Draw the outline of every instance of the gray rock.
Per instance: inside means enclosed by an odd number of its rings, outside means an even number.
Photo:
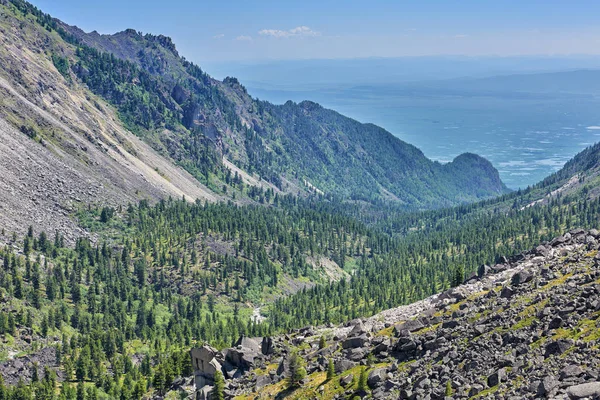
[[[570,399],[580,399],[587,398],[596,397],[600,396],[600,382],[592,382],[588,383],[572,386],[567,389],[567,393]]]
[[[424,326],[423,323],[418,319],[414,319],[416,320],[411,320],[401,323],[395,325],[394,328],[394,333],[398,336],[400,332],[404,331],[405,330],[409,332],[413,332],[421,329],[425,327]]]
[[[487,383],[489,387],[493,387],[504,381],[506,381],[506,371],[502,368],[497,371],[488,377],[487,382]]]
[[[361,336],[367,333],[367,331],[365,327],[362,322],[358,322],[353,328],[348,335],[348,337],[356,337]]]
[[[560,328],[563,324],[563,320],[560,316],[556,316],[558,317],[553,318],[549,324],[548,327],[550,329],[555,329]]]
[[[567,366],[561,371],[559,376],[560,380],[563,380],[569,378],[578,376],[582,374],[583,373],[583,369],[579,366],[575,365],[570,365],[568,366]]]
[[[545,357],[548,357],[552,355],[561,354],[563,353],[570,348],[572,344],[571,341],[560,339],[562,340],[553,341],[547,344],[545,350]]]
[[[503,298],[510,298],[514,295],[514,291],[512,288],[508,287],[504,287],[501,292],[500,297]]]
[[[478,277],[482,277],[489,274],[491,271],[491,267],[487,265],[484,264],[479,267],[477,273]]]
[[[367,382],[369,387],[374,388],[378,386],[387,379],[387,372],[385,368],[377,368],[372,371],[369,374]]]
[[[513,275],[511,279],[511,284],[515,286],[521,285],[530,281],[533,279],[533,274],[530,272],[525,270],[521,270]]]
[[[366,334],[360,335],[362,336],[348,338],[342,342],[342,348],[344,349],[355,348],[360,348],[365,346],[370,341]]]
[[[559,385],[559,382],[552,376],[546,376],[542,381],[541,389],[542,395],[549,395],[552,391],[553,389]]]
[[[274,346],[272,338],[268,337],[264,337],[261,344],[261,352],[265,355],[269,355],[273,354],[274,350]]]
[[[450,321],[443,322],[442,327],[444,329],[452,329],[456,328],[459,324],[460,323],[456,320],[452,319],[453,320],[448,320]]]
[[[340,385],[344,388],[345,388],[351,384],[353,380],[353,374],[349,374],[340,378]]]
[[[336,373],[339,374],[347,370],[352,368],[357,365],[357,363],[344,359],[340,359],[334,363]]]
[[[272,383],[272,382],[269,376],[267,375],[258,375],[256,379],[255,389],[258,390],[259,390],[268,385]]]

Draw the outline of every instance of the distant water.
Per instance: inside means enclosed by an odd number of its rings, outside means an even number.
[[[279,103],[309,99],[363,122],[370,122],[383,127],[401,139],[418,147],[430,158],[442,162],[448,162],[463,152],[476,153],[490,160],[499,171],[502,179],[508,187],[515,189],[534,184],[559,169],[578,152],[600,140],[600,98],[592,95],[558,94],[497,93],[487,94],[436,91],[424,88],[398,89],[365,87],[343,90],[320,90],[307,92],[277,91],[249,88],[250,93],[254,96]]]

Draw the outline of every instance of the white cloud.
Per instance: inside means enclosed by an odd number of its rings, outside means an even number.
[[[458,38],[465,38],[469,36],[465,34],[464,34],[458,34],[453,37]]]
[[[252,37],[247,35],[241,35],[237,37],[236,36],[236,40],[241,41],[251,41],[252,39]]]
[[[265,29],[261,30],[257,33],[262,36],[268,36],[278,38],[301,37],[311,37],[320,36],[320,32],[315,31],[310,28],[306,26],[299,26],[289,30]]]
[[[215,35],[214,34],[213,39],[221,39],[225,37],[225,34],[221,34],[223,33]]]

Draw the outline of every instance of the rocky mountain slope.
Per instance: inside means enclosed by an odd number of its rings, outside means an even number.
[[[170,38],[127,30],[113,35],[87,33],[50,17],[23,0],[4,0],[0,3],[6,40],[20,51],[1,52],[3,76],[14,87],[24,84],[18,80],[20,66],[35,62],[46,71],[44,87],[21,86],[20,91],[38,106],[45,92],[59,86],[72,100],[81,97],[90,99],[84,108],[78,107],[76,113],[111,114],[117,130],[133,132],[163,157],[184,169],[219,195],[242,197],[246,196],[230,185],[231,164],[266,184],[262,188],[290,192],[314,192],[354,199],[392,199],[411,209],[447,206],[494,196],[506,191],[496,171],[488,161],[476,155],[463,155],[445,166],[427,159],[420,150],[400,140],[381,128],[368,124],[362,124],[311,102],[276,105],[253,99],[235,77],[217,81],[180,56]],[[79,133],[91,146],[104,124],[86,123]],[[72,121],[72,114],[61,115],[65,99],[55,95],[53,111],[56,117]],[[9,121],[18,128],[24,121]]]
[[[355,320],[339,326],[309,327],[271,338],[241,340],[236,347],[219,352],[209,349],[191,355],[218,361],[226,378],[226,394],[239,399],[298,398],[350,398],[355,397],[406,399],[481,398],[524,399],[544,398],[561,399],[599,398],[600,394],[599,358],[600,284],[600,233],[596,230],[585,231],[578,229],[493,266],[481,266],[478,275],[468,278],[463,285],[413,304],[386,311],[366,319]],[[305,360],[307,375],[299,388],[289,389],[285,378],[289,376],[288,361],[294,350]],[[200,393],[210,393],[210,371],[196,368],[196,381],[209,384]],[[330,360],[334,366],[334,376],[327,379],[326,374]],[[359,387],[360,374],[366,375],[366,387]]]
[[[220,198],[188,173],[159,154],[147,144],[124,128],[113,108],[81,86],[65,78],[56,70],[49,55],[62,49],[67,45],[56,35],[52,35],[41,26],[24,17],[8,11],[8,5],[0,3],[0,91],[2,98],[0,110],[0,224],[8,230],[23,234],[29,225],[36,225],[49,232],[60,230],[70,239],[81,233],[71,218],[74,211],[89,204],[117,205],[148,198],[156,200],[170,196],[177,197],[185,196],[189,199],[214,200]]]

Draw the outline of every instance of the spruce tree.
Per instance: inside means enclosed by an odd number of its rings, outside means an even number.
[[[335,376],[335,369],[334,364],[332,359],[330,358],[328,362],[327,376],[327,380],[330,380],[334,378]]]
[[[319,349],[322,349],[326,347],[326,341],[324,336],[321,336],[320,338],[319,345]]]
[[[300,386],[301,380],[305,378],[306,374],[306,370],[304,366],[304,361],[298,354],[297,350],[294,350],[290,356],[289,367],[290,372],[288,388],[296,388]]]
[[[446,384],[445,395],[447,397],[448,397],[452,396],[453,390],[452,392],[452,387],[451,382],[449,379]]]
[[[361,371],[361,372],[358,383],[358,390],[361,391],[366,391],[368,387],[367,384],[368,376],[367,369],[365,366]]]
[[[214,378],[214,386],[212,391],[211,392],[211,400],[224,400],[225,396],[224,394],[224,390],[225,384],[223,375],[220,371],[216,371]]]

